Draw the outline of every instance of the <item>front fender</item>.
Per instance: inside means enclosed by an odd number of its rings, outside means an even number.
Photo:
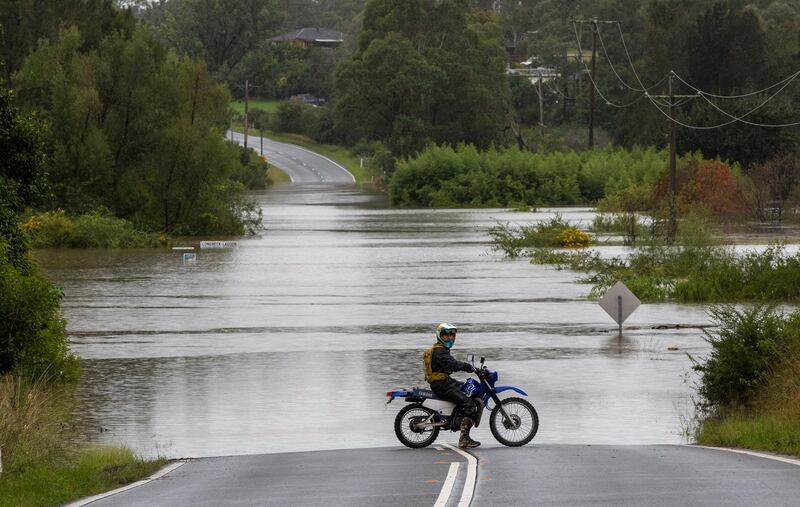
[[[494,389],[495,393],[499,394],[505,391],[511,390],[520,394],[524,396],[529,396],[525,392],[518,388],[513,386],[496,386]],[[492,396],[487,395],[484,400],[484,406],[488,407],[488,403]]]

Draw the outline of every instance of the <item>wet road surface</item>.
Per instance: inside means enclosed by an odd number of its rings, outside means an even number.
[[[343,167],[332,160],[296,145],[275,141],[264,137],[263,142],[263,154],[267,157],[268,161],[286,173],[294,183],[351,183],[355,181],[353,175]],[[260,154],[262,150],[262,139],[258,136],[248,135],[248,147]],[[227,139],[236,140],[240,145],[244,145],[244,134],[230,131],[227,134]]]
[[[465,494],[468,463],[458,454],[449,450],[391,448],[261,455],[193,460],[158,480],[91,504],[95,506],[146,507],[153,505],[188,506],[245,505],[320,505],[409,506],[456,505],[463,499],[464,505],[483,506],[507,505],[574,506],[795,506],[800,495],[800,466],[750,456],[688,446],[617,446],[543,445],[509,448],[490,445],[470,451],[478,460],[471,504]],[[446,487],[452,463],[458,463],[453,483]]]

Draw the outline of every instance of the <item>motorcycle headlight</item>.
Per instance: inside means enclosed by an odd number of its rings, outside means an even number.
[[[497,372],[495,371],[494,371],[490,373],[490,380],[492,384],[496,383],[499,377]]]

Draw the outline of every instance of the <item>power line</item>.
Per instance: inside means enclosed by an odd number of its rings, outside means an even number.
[[[642,91],[646,92],[657,87],[669,78],[669,72],[658,81],[654,84],[649,87],[645,87],[640,78],[638,74],[634,65],[627,46],[622,29],[621,28],[621,23],[617,22],[616,24],[619,32],[621,41],[629,64],[634,75],[637,81],[642,88]]]
[[[774,93],[768,97],[758,105],[747,112],[740,116],[732,115],[720,108],[702,92],[698,92],[697,95],[703,98],[719,111],[730,118],[730,120],[716,125],[705,126],[691,125],[680,121],[664,111],[661,107],[650,94],[646,94],[651,103],[665,116],[673,122],[679,125],[695,130],[709,130],[723,127],[738,122],[760,127],[771,128],[782,128],[800,125],[800,122],[781,124],[764,124],[752,122],[743,119],[760,109],[778,95],[791,83],[793,79],[800,75],[800,71],[790,80],[783,80],[784,84]]]
[[[738,95],[719,95],[704,91],[692,85],[675,73],[675,77],[688,87],[704,95],[716,98],[725,99],[732,99],[745,98],[763,93],[782,84],[787,81],[791,81],[800,75],[800,71],[798,71],[788,76],[782,80],[760,90]]]
[[[608,99],[601,91],[597,85],[591,73],[583,59],[583,51],[577,28],[577,21],[573,21],[573,25],[577,42],[579,54],[578,56],[585,69],[589,76],[591,84],[601,98],[604,100],[607,105],[617,108],[623,109],[631,106],[640,101],[643,97],[641,95],[632,101],[624,104],[618,104]]]
[[[612,71],[622,85],[631,90],[637,92],[642,92],[647,91],[644,87],[636,88],[629,85],[619,74],[616,70],[607,49],[599,27],[598,26],[597,32],[601,45],[604,54],[607,60]]]

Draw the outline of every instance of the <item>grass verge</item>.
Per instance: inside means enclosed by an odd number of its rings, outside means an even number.
[[[260,110],[271,113],[277,112],[278,106],[284,101],[276,100],[256,100],[250,99],[248,107],[249,111]],[[240,100],[230,102],[229,107],[240,115],[244,115],[244,101]]]
[[[145,460],[136,456],[129,448],[118,446],[113,447],[89,446],[78,443],[71,419],[73,411],[73,386],[42,381],[28,381],[16,375],[7,374],[0,377],[0,446],[2,450],[3,472],[0,476],[0,507],[58,505],[68,501],[110,490],[147,476],[165,464],[165,459]]]
[[[93,447],[81,449],[69,458],[54,462],[50,461],[33,462],[21,470],[7,472],[0,476],[0,507],[13,507],[58,505],[84,497],[108,491],[143,478],[153,473],[168,462],[164,459],[148,461],[137,457],[128,447]]]
[[[270,165],[266,173],[266,177],[270,184],[285,183],[291,182],[291,178],[285,172],[274,166]]]
[[[800,456],[800,420],[773,414],[749,414],[737,413],[725,417],[708,419],[704,422],[696,440],[698,444],[721,447],[728,447],[760,450],[796,456]]]

